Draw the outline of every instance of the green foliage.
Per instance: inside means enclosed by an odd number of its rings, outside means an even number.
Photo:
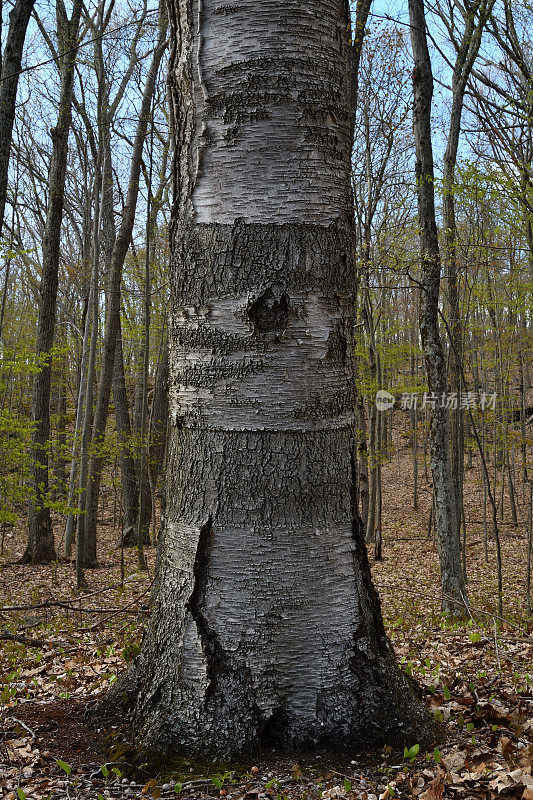
[[[408,760],[413,764],[420,750],[420,744],[415,744],[409,748],[405,747],[404,750],[404,760]]]
[[[31,460],[31,441],[33,429],[30,412],[29,401],[34,377],[48,361],[47,357],[37,355],[29,347],[21,346],[16,349],[5,350],[0,356],[0,524],[14,526],[20,517],[26,514],[27,505],[33,495],[29,479],[32,465]],[[76,509],[70,509],[65,501],[56,495],[56,486],[52,478],[51,484],[44,497],[44,505],[62,514],[74,513]],[[52,367],[65,357],[65,348],[54,348],[51,355]],[[57,454],[58,444],[52,440],[47,447],[49,452],[52,448]]]
[[[70,765],[62,760],[56,759],[56,762],[59,767],[68,775],[66,776],[70,776],[71,774],[72,769]]]
[[[223,787],[225,783],[233,778],[233,771],[227,771],[220,775],[211,777],[211,780],[214,786],[220,791]]]

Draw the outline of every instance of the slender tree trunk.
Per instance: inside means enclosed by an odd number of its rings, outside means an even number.
[[[119,436],[122,501],[123,507],[123,526],[118,545],[130,547],[136,544],[135,528],[137,519],[139,494],[137,476],[133,451],[133,439],[129,407],[125,379],[121,328],[119,326],[116,347],[113,382],[113,393],[117,431]]]
[[[121,547],[135,544],[135,527],[137,518],[139,497],[137,473],[133,453],[133,441],[129,405],[125,377],[121,323],[119,311],[112,386],[115,412],[115,418],[120,450],[119,455],[121,475],[121,484],[123,512],[122,531],[118,541]],[[112,260],[116,239],[116,229],[114,215],[112,153],[111,146],[111,122],[107,109],[109,103],[108,90],[101,47],[98,45],[98,72],[100,92],[103,99],[101,103],[102,110],[99,128],[104,156],[102,183],[102,229],[103,253],[106,266],[106,274],[110,277]],[[104,28],[102,20],[99,28]]]
[[[411,35],[415,65],[413,73],[414,103],[413,119],[416,153],[416,173],[418,189],[419,229],[421,256],[420,329],[426,367],[429,391],[435,398],[435,406],[432,412],[430,427],[431,466],[435,498],[437,538],[441,571],[442,607],[444,612],[457,615],[465,612],[466,590],[461,563],[459,519],[450,462],[447,409],[442,401],[447,389],[446,362],[439,327],[439,296],[441,268],[434,199],[434,171],[431,135],[431,108],[433,89],[433,79],[426,35],[426,26],[423,0],[409,0]]]
[[[83,423],[85,402],[86,398],[85,394],[87,385],[87,373],[89,358],[91,323],[92,318],[91,297],[91,292],[89,287],[89,296],[84,315],[85,319],[83,328],[84,332],[79,372],[79,377],[74,436],[71,454],[71,463],[69,481],[68,508],[73,509],[77,507],[78,483],[78,462],[80,454],[80,439]],[[64,546],[63,555],[66,560],[70,559],[74,540],[77,516],[69,510],[65,523]],[[93,281],[89,280],[91,286]]]
[[[204,0],[201,12],[195,0],[174,0],[170,4],[172,40],[170,74],[176,149],[171,272],[171,430],[167,480],[166,526],[160,544],[153,620],[133,673],[119,686],[136,697],[135,717],[144,746],[229,757],[259,745],[355,747],[395,739],[405,743],[427,737],[427,723],[405,679],[398,672],[384,630],[377,596],[372,586],[361,521],[356,506],[353,322],[354,294],[354,230],[350,184],[353,125],[353,68],[348,2],[266,0],[259,9],[242,3],[218,8],[214,0]]]
[[[369,491],[368,468],[367,424],[366,420],[364,395],[360,393],[357,400],[357,432],[358,476],[358,505],[360,508],[362,521],[366,532],[368,526],[369,508]]]
[[[150,416],[149,431],[148,469],[151,492],[154,521],[155,526],[156,503],[161,477],[164,473],[166,453],[166,446],[169,422],[168,388],[169,382],[169,353],[168,336],[165,332],[154,380],[154,391]]]
[[[35,0],[16,0],[11,11],[9,28],[5,45],[2,64],[0,88],[0,239],[2,232],[8,184],[8,174],[18,86],[27,27],[35,4]]]
[[[526,612],[529,617],[532,613],[531,588],[531,570],[533,551],[533,481],[529,480],[528,513],[527,540],[526,571]]]
[[[80,591],[87,588],[84,570],[86,565],[93,566],[92,562],[86,559],[86,518],[87,479],[89,463],[89,451],[93,414],[93,406],[99,319],[100,238],[103,206],[103,170],[102,166],[103,150],[101,146],[97,154],[95,184],[95,207],[93,223],[92,252],[93,259],[89,297],[84,336],[84,348],[88,346],[87,368],[83,395],[84,401],[81,417],[82,421],[80,447],[78,535],[76,545],[76,564],[77,586]]]
[[[452,78],[452,103],[446,151],[444,155],[443,174],[443,214],[445,253],[444,263],[448,281],[450,318],[449,322],[450,338],[450,361],[448,386],[459,398],[464,387],[461,377],[461,370],[463,354],[463,338],[459,291],[457,248],[457,232],[455,202],[455,176],[465,90],[479,51],[484,27],[494,5],[494,0],[475,0],[466,9],[465,26],[455,62]],[[451,416],[451,465],[459,529],[461,524],[463,500],[465,435],[464,431],[465,419],[459,402]]]
[[[116,343],[119,327],[122,269],[130,245],[134,222],[138,195],[143,147],[148,125],[152,97],[161,61],[166,45],[166,25],[163,21],[164,15],[161,10],[159,36],[147,77],[139,114],[139,120],[134,143],[126,201],[122,219],[113,250],[108,281],[106,317],[100,378],[98,386],[91,445],[91,454],[88,473],[85,528],[86,534],[86,557],[91,563],[96,564],[96,533],[97,511],[103,461],[99,453],[105,433],[113,378]]]
[[[64,359],[57,374],[56,409],[56,450],[54,454],[54,463],[53,467],[55,491],[55,497],[61,497],[66,495],[67,477],[66,472],[67,458],[66,460],[67,444],[67,385],[66,364]]]
[[[60,250],[60,243],[71,114],[74,70],[76,55],[72,48],[76,47],[81,10],[81,0],[76,1],[69,21],[62,0],[57,1],[58,36],[61,50],[69,53],[61,58],[61,83],[58,120],[55,128],[50,131],[53,143],[49,177],[49,199],[42,251],[43,260],[40,292],[37,343],[37,354],[42,360],[42,366],[34,381],[33,405],[32,414],[35,428],[32,436],[33,480],[33,494],[29,514],[29,542],[23,558],[24,563],[48,563],[56,558],[50,510],[46,503],[49,485],[48,460],[50,421],[51,353],[54,339]]]

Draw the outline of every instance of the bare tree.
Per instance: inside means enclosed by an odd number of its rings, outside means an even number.
[[[413,80],[414,101],[413,112],[413,127],[415,140],[421,262],[420,287],[420,311],[419,322],[429,390],[435,401],[431,417],[431,461],[441,575],[443,612],[457,615],[465,612],[466,588],[461,564],[459,527],[455,492],[450,463],[448,410],[443,400],[447,390],[447,377],[446,362],[439,327],[439,304],[441,265],[435,210],[434,183],[434,167],[431,128],[431,111],[433,91],[433,79],[430,55],[427,42],[424,0],[409,0],[411,35],[414,61]]]
[[[86,561],[93,566],[97,563],[96,544],[96,533],[97,511],[103,461],[100,450],[106,427],[109,403],[113,379],[115,355],[120,319],[121,285],[123,265],[131,242],[137,204],[143,149],[148,128],[152,98],[160,65],[167,43],[166,17],[160,1],[160,11],[158,37],[147,76],[139,113],[139,119],[133,145],[127,195],[121,221],[111,255],[107,286],[106,316],[101,370],[97,393],[91,443],[91,453],[88,472],[85,528],[86,532]]]
[[[21,69],[23,51],[27,28],[36,0],[16,0],[10,14],[10,23],[4,51],[0,76],[0,237],[2,233],[5,209],[13,128],[15,117],[17,91]]]
[[[34,382],[33,413],[34,431],[32,439],[33,477],[33,494],[29,514],[29,541],[22,561],[32,563],[48,563],[56,557],[50,511],[47,501],[49,482],[48,474],[50,419],[51,354],[55,329],[61,232],[69,136],[72,112],[72,96],[75,59],[82,0],[75,0],[69,20],[63,0],[57,0],[56,7],[58,39],[61,56],[60,71],[61,83],[57,124],[51,132],[53,146],[50,166],[48,190],[49,194],[47,215],[42,250],[42,268],[37,339],[37,353],[42,362]]]

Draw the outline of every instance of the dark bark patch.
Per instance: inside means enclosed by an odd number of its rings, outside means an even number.
[[[254,325],[254,330],[256,334],[262,335],[270,333],[280,333],[284,331],[288,323],[291,308],[288,296],[279,285],[273,285],[259,296],[248,308],[248,315]]]
[[[269,718],[265,721],[259,730],[258,735],[259,743],[261,747],[274,748],[281,746],[289,724],[286,712],[284,708],[278,707],[273,712]]]
[[[202,527],[201,526],[195,559],[194,570],[194,587],[186,607],[195,622],[207,663],[207,673],[209,684],[206,694],[207,698],[215,692],[217,684],[217,678],[224,659],[224,654],[217,636],[211,629],[203,612],[209,568],[209,554],[213,524],[211,515]]]

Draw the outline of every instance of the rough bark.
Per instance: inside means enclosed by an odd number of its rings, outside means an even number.
[[[71,122],[72,96],[75,56],[72,48],[76,46],[81,10],[81,0],[74,3],[70,21],[61,0],[57,4],[58,35],[61,50],[68,53],[61,58],[61,83],[57,124],[50,132],[53,143],[49,175],[49,198],[42,250],[42,270],[40,290],[37,341],[37,354],[42,360],[42,367],[35,377],[34,385],[32,414],[34,425],[32,440],[32,470],[33,494],[29,512],[29,540],[23,559],[25,563],[48,563],[56,558],[50,510],[47,503],[49,483],[48,464],[49,458],[51,363],[51,354],[54,338],[56,315],[61,228],[62,224],[69,135]]]
[[[215,0],[174,0],[170,4],[172,41],[170,72],[176,150],[171,273],[170,403],[171,421],[164,530],[160,542],[153,619],[137,664],[121,687],[135,696],[135,715],[143,747],[222,757],[235,755],[260,745],[353,748],[390,739],[405,743],[427,737],[426,718],[396,666],[383,626],[378,598],[372,586],[362,526],[356,507],[353,315],[355,282],[353,222],[350,187],[353,93],[353,66],[347,2],[285,0],[222,6]]]
[[[35,0],[16,0],[10,13],[10,22],[3,56],[0,87],[0,237],[2,232],[8,183],[8,173],[18,85],[22,61],[23,50],[27,27],[35,4]]]
[[[423,0],[409,0],[411,35],[415,65],[413,72],[414,105],[413,110],[413,125],[415,138],[419,228],[421,262],[419,322],[429,390],[435,398],[435,406],[431,414],[430,431],[431,466],[434,490],[437,536],[440,563],[443,611],[454,615],[465,613],[466,589],[461,565],[460,536],[454,484],[451,469],[448,432],[449,428],[448,412],[442,400],[447,390],[447,376],[445,356],[439,329],[439,302],[441,267],[434,198],[434,168],[431,133],[431,109],[433,90],[433,78],[426,34],[424,4]]]

